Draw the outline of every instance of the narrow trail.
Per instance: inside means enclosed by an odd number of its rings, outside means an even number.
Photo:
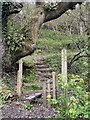
[[[41,56],[39,56],[34,58],[36,73],[35,72],[36,80],[34,83],[23,83],[23,86],[37,85],[42,87],[42,90],[35,90],[31,91],[33,90],[29,90],[27,91],[23,90],[23,94],[22,95],[21,100],[24,100],[25,102],[26,97],[30,97],[28,96],[32,95],[31,98],[34,94],[35,96],[35,93],[41,93],[43,95],[42,93],[43,89],[43,84],[49,80],[50,78],[51,80],[52,75],[51,74],[53,70],[49,68],[49,67],[45,61],[45,58]]]
[[[45,58],[40,56],[41,57],[36,57],[36,59],[34,59],[35,61],[36,72],[36,76],[38,81],[42,82],[46,81],[51,78],[51,76],[52,68],[51,70],[45,61]]]
[[[44,107],[43,104],[39,103],[37,104],[33,104],[33,107],[29,110],[25,110],[23,107],[23,103],[19,101],[20,102],[16,101],[18,102],[14,102],[9,105],[6,106],[2,108],[2,117],[5,118],[10,118],[8,119],[13,118],[35,118],[35,120],[37,120],[37,118],[48,118],[49,117],[54,118],[55,117],[57,113],[52,109],[54,108],[49,109]]]
[[[21,97],[18,101],[14,102],[10,103],[12,104],[6,105],[6,106],[2,108],[2,112],[3,118],[36,118],[35,120],[37,120],[37,118],[48,118],[49,117],[54,118],[57,114],[54,110],[54,108],[53,108],[47,109],[49,108],[44,107],[43,102],[43,94],[41,98],[40,95],[38,99],[36,99],[33,103],[32,101],[33,107],[29,110],[25,110],[23,106],[27,103],[30,103],[30,100],[29,99],[25,99],[31,96],[32,98],[36,93],[40,93],[40,90],[34,90],[32,91],[23,91],[23,93]],[[40,56],[39,56],[35,58],[34,57],[36,72],[36,77],[37,79],[35,83],[33,84],[40,85],[42,86],[44,82],[45,82],[49,79],[51,78],[51,74],[52,70],[48,68],[50,67],[45,63],[45,61],[44,57]],[[24,86],[32,85],[30,83],[24,83]]]

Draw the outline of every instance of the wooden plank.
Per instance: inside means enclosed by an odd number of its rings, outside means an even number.
[[[50,81],[49,79],[47,85],[48,91],[48,95],[50,95],[51,89]]]
[[[28,95],[38,93],[42,93],[43,95],[43,90],[31,90],[25,91],[26,90],[22,91],[23,93],[23,95]]]
[[[51,71],[53,70],[49,68],[44,68],[40,69],[42,68],[37,68],[36,71],[44,72]]]
[[[65,85],[67,82],[67,51],[64,47],[61,52],[62,54],[62,61],[61,59],[62,63],[62,81]],[[67,89],[64,88],[62,92],[63,92],[63,95],[64,93],[67,99]],[[64,103],[64,105],[67,109],[67,100],[65,98]]]
[[[22,85],[21,81],[20,72],[19,70],[17,73],[17,94],[20,98],[21,94],[21,83]]]
[[[56,73],[54,72],[52,72],[52,76],[53,86],[53,99],[56,99]]]
[[[62,81],[65,83],[67,83],[67,51],[64,47],[61,52],[62,56],[62,58],[61,63],[62,61],[61,65],[62,63]]]
[[[22,91],[22,59],[20,59],[19,62],[19,69],[17,73],[17,94],[20,98]]]
[[[43,84],[43,82],[41,83],[42,82],[38,83],[40,82],[37,82],[33,83],[23,83],[23,86],[30,86],[35,85],[42,86]]]
[[[43,85],[43,103],[46,108],[47,101],[46,88],[46,81]]]
[[[32,101],[36,99],[36,98],[40,98],[42,95],[42,93],[35,93],[35,94],[30,96],[26,98],[26,100]]]
[[[20,77],[22,80],[22,72],[23,70],[22,59],[19,60],[19,65]]]
[[[49,79],[47,85],[48,91],[48,95],[51,95],[51,88],[50,81]],[[51,106],[51,105],[48,101],[48,107],[50,110]]]

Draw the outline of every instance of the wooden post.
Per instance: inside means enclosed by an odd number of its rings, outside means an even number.
[[[19,60],[19,65],[20,77],[22,80],[22,70],[23,72],[22,65],[22,59]]]
[[[65,83],[67,83],[67,51],[64,47],[61,52],[62,56],[62,61],[61,59],[62,63],[62,81]]]
[[[52,72],[52,76],[53,86],[53,99],[56,99],[56,73],[54,72]]]
[[[50,81],[49,79],[47,84],[48,90],[48,95],[50,95],[51,89],[50,85]]]
[[[17,73],[17,94],[20,98],[22,92],[21,88],[22,90],[22,59],[20,59],[19,62],[19,69]]]
[[[51,95],[51,88],[50,81],[49,79],[47,85],[48,91],[48,95]],[[48,101],[48,108],[51,108],[51,105]]]
[[[64,47],[61,52],[62,54],[62,80],[63,84],[66,84],[67,82],[67,51]],[[63,89],[63,93],[65,96],[64,103],[65,109],[68,109],[67,102],[67,89],[65,88]],[[66,116],[66,119],[68,119],[68,116]]]
[[[43,103],[46,108],[47,97],[46,92],[46,81],[43,85]]]

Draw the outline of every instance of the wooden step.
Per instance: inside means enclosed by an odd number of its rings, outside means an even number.
[[[35,62],[35,65],[43,65],[45,63],[42,61],[40,62]]]
[[[43,90],[29,90],[27,91],[23,90],[22,92],[22,96],[23,95],[27,96],[30,95],[37,93],[43,93]]]
[[[33,83],[23,83],[23,86],[28,86],[35,85],[42,86],[44,84],[41,82],[37,82]]]
[[[37,72],[36,75],[37,78],[42,77],[51,78],[52,76],[53,75],[49,72],[47,73],[41,72]]]
[[[20,99],[22,101],[27,101],[31,102],[37,98],[41,98],[42,94],[43,93],[33,93],[35,94],[26,95],[22,95]]]
[[[41,77],[42,78],[38,78],[40,79],[38,80],[43,82],[48,80],[48,78]]]
[[[39,64],[41,65],[35,65],[36,68],[48,68],[48,66],[43,64]]]
[[[52,69],[48,68],[38,69],[37,67],[36,71],[44,72],[53,71]]]
[[[37,57],[33,59],[35,60],[33,61],[42,61],[46,60],[42,57]]]
[[[42,77],[49,78],[49,80],[52,76],[51,73],[49,74],[41,74],[37,76],[38,78]]]
[[[37,98],[41,98],[42,94],[43,93],[35,93],[35,94],[25,98],[27,99],[25,100],[29,100],[31,102]]]

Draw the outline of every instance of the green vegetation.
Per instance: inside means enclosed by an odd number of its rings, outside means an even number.
[[[0,108],[4,106],[3,105],[7,103],[7,101],[5,95],[4,96],[3,92],[0,91]]]
[[[29,103],[25,104],[24,103],[23,107],[25,110],[29,110],[33,108],[33,105]]]
[[[26,70],[23,77],[23,82],[27,83],[31,82],[35,82],[36,81],[35,72],[35,68],[33,66],[30,70],[30,67],[29,70]]]
[[[24,38],[23,33],[20,33],[20,31],[22,28],[23,27],[20,23],[20,22],[19,20],[19,24],[17,20],[14,21],[13,17],[9,17],[8,20],[8,24],[7,27],[8,31],[7,35],[8,33],[7,44],[9,48],[8,52],[10,52],[8,53],[12,55],[12,56],[16,54],[14,53],[21,52],[21,50],[24,44],[25,44],[24,40],[25,42],[25,36]]]
[[[56,116],[60,118],[58,119],[75,119],[79,117],[87,119],[89,119],[90,113],[89,114],[90,105],[90,101],[88,101],[89,92],[86,91],[86,87],[84,81],[80,76],[76,75],[69,76],[68,81],[67,83],[62,82],[62,78],[61,80],[62,77],[60,73],[58,76],[58,82],[59,88],[61,92],[60,96],[58,96],[57,100],[53,99],[52,100],[50,96],[48,96],[48,100],[52,106],[53,105],[54,105],[59,114],[59,116]]]
[[[32,85],[30,86],[24,86],[23,89],[28,90],[42,90],[42,87],[37,85]]]
[[[58,108],[60,112],[60,115],[63,117],[76,118],[80,117],[89,118],[90,113],[89,113],[88,109],[89,110],[90,101],[89,103],[88,98],[89,92],[86,91],[86,87],[84,81],[81,77],[77,75],[73,75],[69,77],[68,82],[69,83],[63,83],[61,79],[61,75],[59,75],[59,86],[62,92],[60,96],[61,97],[58,97],[59,104],[59,108]],[[65,103],[65,105],[62,104]]]
[[[58,83],[60,91],[62,91],[61,95],[59,96],[57,100],[53,99],[49,96],[49,98],[47,98],[51,105],[54,105],[56,109],[59,113],[60,114],[59,118],[64,119],[66,118],[71,119],[75,119],[79,117],[86,118],[84,119],[89,119],[89,114],[88,107],[90,104],[88,100],[88,97],[89,93],[87,89],[88,89],[88,85],[87,81],[89,81],[87,77],[88,69],[87,57],[81,57],[81,59],[78,59],[77,58],[79,57],[76,57],[76,62],[75,60],[74,64],[76,68],[75,70],[74,68],[70,71],[68,68],[68,83],[66,84],[62,83],[61,76],[60,74],[59,77],[59,81]],[[88,51],[87,52],[88,36],[86,35],[83,36],[72,34],[72,36],[67,36],[63,33],[58,32],[60,31],[47,30],[41,29],[41,32],[40,37],[38,41],[38,47],[39,51],[36,51],[36,54],[44,54],[44,55],[46,58],[46,64],[48,64],[50,68],[52,68],[58,73],[56,74],[60,73],[61,69],[61,50],[62,46],[66,48],[67,48],[67,52],[68,62],[69,63],[72,58],[78,53],[79,53],[79,49],[77,45],[78,44],[80,48],[81,52],[80,56],[81,56],[85,55]],[[70,72],[70,76],[69,74]]]
[[[39,37],[38,42],[38,49],[42,50],[43,53],[56,53],[60,52],[60,51],[62,48],[63,47],[67,48],[71,50],[74,49],[74,51],[77,51],[78,49],[76,45],[77,43],[80,44],[81,47],[83,48],[83,47],[85,48],[88,42],[88,36],[86,35],[81,35],[73,34],[70,36],[71,35],[66,35],[66,33],[61,33],[61,32],[57,30],[53,31],[54,30],[48,30],[42,29],[41,28]]]
[[[61,59],[61,54],[59,53],[57,54],[51,54],[47,55],[45,62],[49,67],[50,68],[51,68],[58,73],[60,73],[61,68],[60,64],[62,63],[60,63]]]
[[[31,67],[35,66],[34,65],[34,62],[31,56],[27,56],[23,58],[23,62],[26,66]]]

